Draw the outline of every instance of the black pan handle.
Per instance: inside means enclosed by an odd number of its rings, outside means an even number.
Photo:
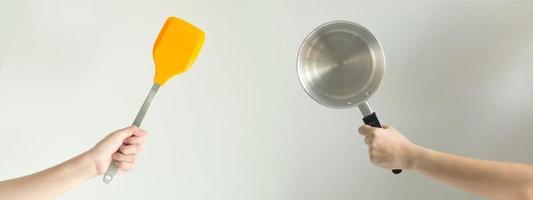
[[[383,128],[379,121],[375,112],[371,113],[373,114],[364,117],[363,120],[365,124],[370,126],[379,128]],[[391,171],[395,174],[398,174],[402,172],[402,169],[394,169]]]

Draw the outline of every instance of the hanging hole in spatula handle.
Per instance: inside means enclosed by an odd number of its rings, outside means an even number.
[[[114,160],[112,160],[107,169],[103,177],[103,182],[107,184],[110,184],[113,180],[118,171],[118,166],[117,168],[116,164]]]
[[[364,117],[363,120],[365,124],[374,127],[379,128],[383,128],[383,127],[379,121],[375,112],[371,113],[373,114]],[[391,171],[395,174],[398,174],[402,172],[402,169],[394,169]]]

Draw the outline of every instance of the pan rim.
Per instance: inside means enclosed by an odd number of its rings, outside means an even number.
[[[296,61],[296,66],[297,76],[301,86],[304,90],[308,96],[309,96],[316,102],[324,106],[337,109],[344,109],[356,107],[365,102],[374,94],[381,84],[384,78],[386,71],[386,59],[385,54],[383,48],[381,44],[373,34],[366,28],[364,26],[349,20],[333,20],[324,23],[316,27],[310,32],[307,35],[302,42],[299,48]],[[347,24],[355,26],[367,32],[369,37],[374,41],[375,41],[379,50],[379,55],[382,59],[382,71],[383,71],[380,75],[379,80],[374,89],[370,94],[367,94],[365,98],[358,102],[354,102],[348,105],[340,106],[327,103],[321,100],[310,92],[309,86],[303,83],[302,78],[302,73],[300,69],[301,63],[302,52],[303,48],[312,37],[319,31],[330,25],[335,24]]]

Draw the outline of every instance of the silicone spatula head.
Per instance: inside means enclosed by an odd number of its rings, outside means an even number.
[[[202,46],[205,36],[204,32],[193,25],[180,19],[171,16],[167,20],[161,30],[154,44],[153,51],[153,57],[155,65],[155,75],[154,82],[162,86],[168,80],[174,76],[188,70],[195,60]]]

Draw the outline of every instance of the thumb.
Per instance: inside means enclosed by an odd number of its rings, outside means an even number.
[[[359,127],[359,133],[364,136],[371,136],[373,133],[373,131],[372,131],[374,128],[370,126],[367,125],[363,125]]]
[[[134,131],[139,128],[133,126],[129,126],[131,127],[125,127],[127,128],[120,129],[111,134],[110,137],[111,140],[115,141],[117,140],[122,141],[127,138],[133,135]]]
[[[390,129],[395,130],[395,127],[390,125],[383,125],[383,129]]]

